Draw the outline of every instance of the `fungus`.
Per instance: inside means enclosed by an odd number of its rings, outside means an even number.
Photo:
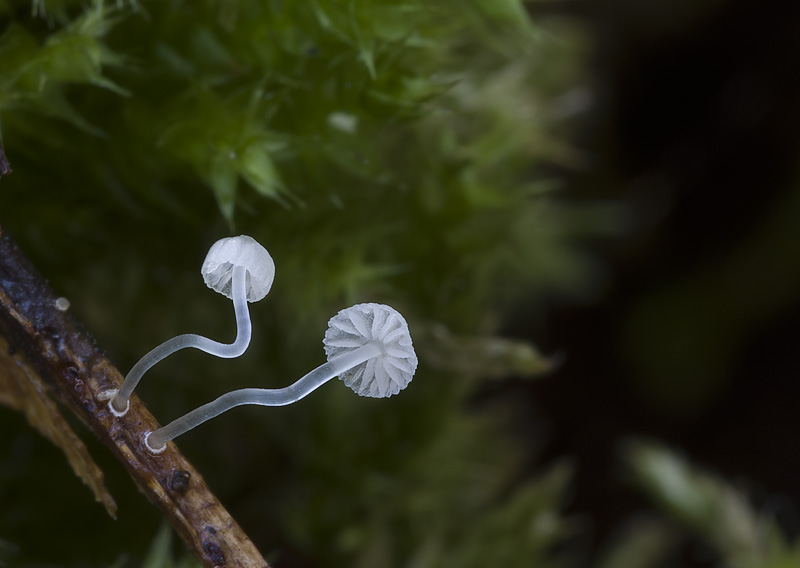
[[[249,404],[265,406],[284,406],[300,400],[331,379],[337,376],[358,395],[370,397],[389,397],[405,388],[412,379],[418,363],[406,321],[400,313],[386,305],[369,303],[356,305],[341,311],[331,319],[323,340],[327,361],[289,386],[281,389],[265,389],[249,388],[232,391],[192,411],[161,428],[145,435],[145,443],[152,453],[161,453],[169,441],[203,423],[237,406]]]
[[[259,301],[267,295],[274,279],[275,268],[273,261],[267,250],[251,237],[245,235],[221,239],[212,245],[203,263],[201,272],[207,286],[231,299],[234,305],[237,327],[236,339],[230,344],[223,344],[196,334],[185,334],[174,337],[151,350],[135,364],[127,375],[121,387],[109,403],[112,414],[123,416],[127,411],[131,394],[145,373],[156,364],[173,353],[186,348],[194,348],[222,358],[234,358],[243,354],[250,343],[252,330],[247,303]]]

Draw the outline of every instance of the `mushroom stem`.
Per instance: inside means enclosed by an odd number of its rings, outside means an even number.
[[[265,406],[282,406],[291,404],[303,398],[331,379],[383,353],[385,348],[379,341],[370,341],[361,347],[337,356],[308,373],[290,386],[279,389],[265,389],[249,388],[232,391],[190,412],[159,429],[146,435],[145,442],[149,450],[158,454],[164,450],[166,443],[207,421],[235,407],[249,404]]]
[[[196,334],[185,334],[177,336],[154,348],[140,359],[132,368],[127,375],[121,387],[110,403],[112,411],[119,416],[127,411],[130,396],[146,372],[156,364],[173,353],[186,348],[194,348],[222,358],[234,358],[244,354],[251,340],[252,327],[247,303],[246,284],[246,268],[242,266],[236,266],[233,270],[231,286],[237,325],[237,336],[232,344],[224,344]]]

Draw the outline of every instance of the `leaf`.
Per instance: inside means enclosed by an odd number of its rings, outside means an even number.
[[[207,176],[207,180],[213,191],[218,203],[220,210],[228,223],[232,226],[235,205],[236,193],[238,181],[234,159],[230,156],[231,152],[217,152],[211,160],[209,170]]]
[[[109,17],[109,11],[102,2],[95,2],[84,14],[48,38],[40,50],[33,64],[40,77],[48,76],[58,81],[93,84],[112,91],[122,96],[128,96],[129,92],[104,76],[101,69],[106,66],[120,66],[123,62],[122,57],[115,53],[100,41],[108,32],[115,22],[114,18]]]
[[[63,451],[74,472],[93,492],[97,501],[102,503],[111,517],[116,518],[117,505],[103,483],[104,474],[90,456],[85,445],[72,430],[48,394],[49,390],[34,369],[20,357],[13,354],[13,350],[4,338],[0,337],[0,403],[24,414],[32,426]]]
[[[241,159],[241,175],[259,194],[279,200],[283,187],[278,172],[270,155],[268,145],[255,143],[247,147]]]

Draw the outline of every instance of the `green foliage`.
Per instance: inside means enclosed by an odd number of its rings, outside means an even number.
[[[9,23],[0,38],[0,117],[19,112],[25,117],[26,111],[64,119],[85,130],[99,134],[75,109],[66,96],[66,86],[72,84],[92,85],[110,90],[118,95],[124,96],[127,92],[102,74],[102,68],[121,64],[121,58],[115,54],[102,42],[102,38],[113,24],[103,3],[95,2],[93,6],[69,23],[41,40],[33,30],[27,29],[20,23]]]

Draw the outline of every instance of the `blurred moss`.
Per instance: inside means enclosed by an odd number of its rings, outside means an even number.
[[[742,490],[731,485],[719,477],[690,464],[684,459],[655,443],[638,441],[629,444],[626,451],[626,460],[634,481],[681,527],[702,539],[717,551],[725,565],[734,568],[771,568],[795,566],[800,562],[800,545],[788,539],[776,522],[769,514],[758,512]]]
[[[446,327],[440,325],[427,328],[423,327],[416,330],[417,349],[434,369],[458,373],[464,380],[472,378],[478,380],[507,378],[511,376],[531,378],[537,378],[554,370],[560,362],[558,356],[545,356],[528,342],[490,336],[480,336],[462,337],[454,336]]]
[[[657,568],[665,566],[664,559],[675,546],[677,539],[676,531],[655,515],[649,516],[637,515],[625,522],[598,557],[597,568]]]

